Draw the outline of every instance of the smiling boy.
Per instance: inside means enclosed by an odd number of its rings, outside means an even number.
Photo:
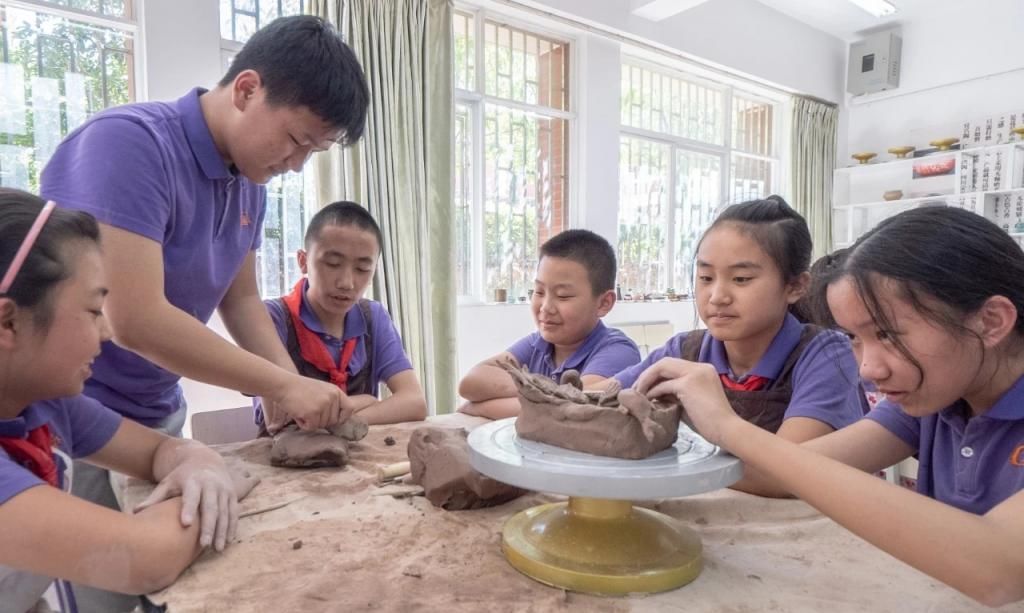
[[[637,346],[622,332],[604,325],[601,320],[615,305],[616,260],[613,248],[605,239],[590,231],[578,229],[560,233],[543,244],[530,305],[537,331],[521,339],[507,350],[478,364],[460,382],[459,392],[468,402],[458,409],[463,413],[495,419],[518,415],[520,408],[516,388],[510,376],[495,364],[499,360],[514,358],[531,372],[548,376],[557,381],[565,370],[577,370],[581,375],[584,386],[593,386],[641,360]]]

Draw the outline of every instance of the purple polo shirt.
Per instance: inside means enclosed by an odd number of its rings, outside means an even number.
[[[41,194],[66,208],[89,212],[101,222],[144,236],[162,245],[165,295],[171,304],[205,324],[223,298],[250,251],[260,247],[266,189],[232,173],[217,150],[200,108],[199,97],[205,90],[195,89],[177,101],[133,104],[106,110],[96,115],[64,139],[41,175]],[[136,354],[107,341],[93,367],[93,377],[86,382],[85,393],[118,412],[149,426],[155,425],[183,404],[178,377]]]
[[[807,344],[793,368],[792,381],[792,396],[783,420],[795,417],[807,417],[826,423],[836,430],[849,425],[863,417],[865,410],[858,369],[847,338],[838,332],[823,330]],[[749,373],[772,380],[779,376],[786,361],[799,343],[804,327],[793,315],[787,314],[782,326],[765,353]],[[680,350],[687,331],[673,337],[662,347],[650,353],[643,362],[614,376],[624,387],[632,386],[643,371],[664,357],[681,358]],[[705,332],[697,361],[714,365],[719,374],[726,374],[733,378],[724,343]]]
[[[361,308],[354,304],[346,314],[342,339],[328,333],[307,300],[306,291],[309,283],[305,281],[299,315],[305,326],[323,340],[336,364],[340,364],[340,355],[344,343],[353,337],[358,339],[347,369],[350,376],[359,372],[366,365],[370,350],[373,358],[370,385],[377,397],[379,385],[399,373],[413,368],[404,350],[401,338],[386,309],[379,302],[370,301],[373,347],[367,347],[367,335],[368,327]],[[287,320],[290,315],[280,300],[268,300],[264,302],[283,343],[287,343]]]
[[[920,493],[972,513],[983,514],[1024,488],[1024,377],[1021,377],[986,413],[967,419],[970,409],[963,400],[932,415],[921,417],[908,416],[897,404],[884,400],[865,417],[880,424],[917,451],[919,466],[917,489]]]
[[[608,377],[640,361],[640,353],[634,342],[619,330],[605,326],[603,322],[599,321],[578,349],[560,365],[554,364],[554,346],[543,339],[539,332],[535,332],[518,341],[507,350],[511,354],[532,373],[544,375],[556,381],[560,379],[562,373],[567,370],[577,370],[581,375],[593,375]]]
[[[84,395],[32,403],[16,419],[0,420],[0,436],[25,438],[30,431],[44,424],[49,424],[59,450],[71,458],[87,457],[100,450],[111,440],[121,423],[121,416]],[[0,505],[18,494],[32,487],[46,483],[15,461],[0,447]],[[69,486],[64,477],[69,467],[59,453],[57,459],[62,489],[69,490]]]

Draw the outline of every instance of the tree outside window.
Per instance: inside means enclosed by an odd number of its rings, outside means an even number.
[[[623,293],[637,296],[669,293],[691,294],[697,243],[718,209],[725,204],[767,196],[775,191],[779,164],[776,138],[777,102],[763,99],[735,88],[636,60],[623,61],[621,89],[620,184],[618,242],[619,280]]]
[[[493,19],[482,13],[455,12],[453,16],[453,48],[456,92],[455,125],[456,270],[459,294],[489,301],[503,288],[510,301],[524,300],[532,287],[540,244],[566,227],[568,210],[567,169],[569,134],[574,117],[569,106],[570,43]]]
[[[75,0],[11,4],[0,0],[0,185],[38,192],[40,173],[62,139],[93,114],[105,108],[135,101],[134,23],[131,2],[106,0]]]

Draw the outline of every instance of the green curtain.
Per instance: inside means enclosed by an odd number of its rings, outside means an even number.
[[[313,166],[321,204],[345,198],[366,205],[380,225],[384,235],[382,263],[374,282],[375,297],[386,305],[400,331],[406,350],[423,383],[429,407],[436,413],[450,413],[455,405],[456,347],[455,343],[454,212],[452,197],[452,143],[453,109],[451,0],[313,0],[309,12],[333,22],[359,57],[367,77],[371,99],[364,139],[349,149],[336,148],[315,158]]]
[[[833,175],[836,165],[838,111],[835,106],[802,97],[795,97],[793,107],[793,123],[791,156],[793,207],[807,219],[814,245],[813,258],[816,259],[832,250],[832,217],[831,212]]]

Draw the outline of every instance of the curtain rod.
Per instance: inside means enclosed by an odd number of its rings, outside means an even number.
[[[726,78],[744,80],[778,93],[802,97],[837,109],[837,103],[772,83],[753,76],[746,75],[695,57],[682,51],[649,41],[638,36],[621,32],[603,25],[589,23],[518,0],[491,0],[494,2],[560,22],[598,36],[641,48],[670,58],[700,65],[703,68]]]

